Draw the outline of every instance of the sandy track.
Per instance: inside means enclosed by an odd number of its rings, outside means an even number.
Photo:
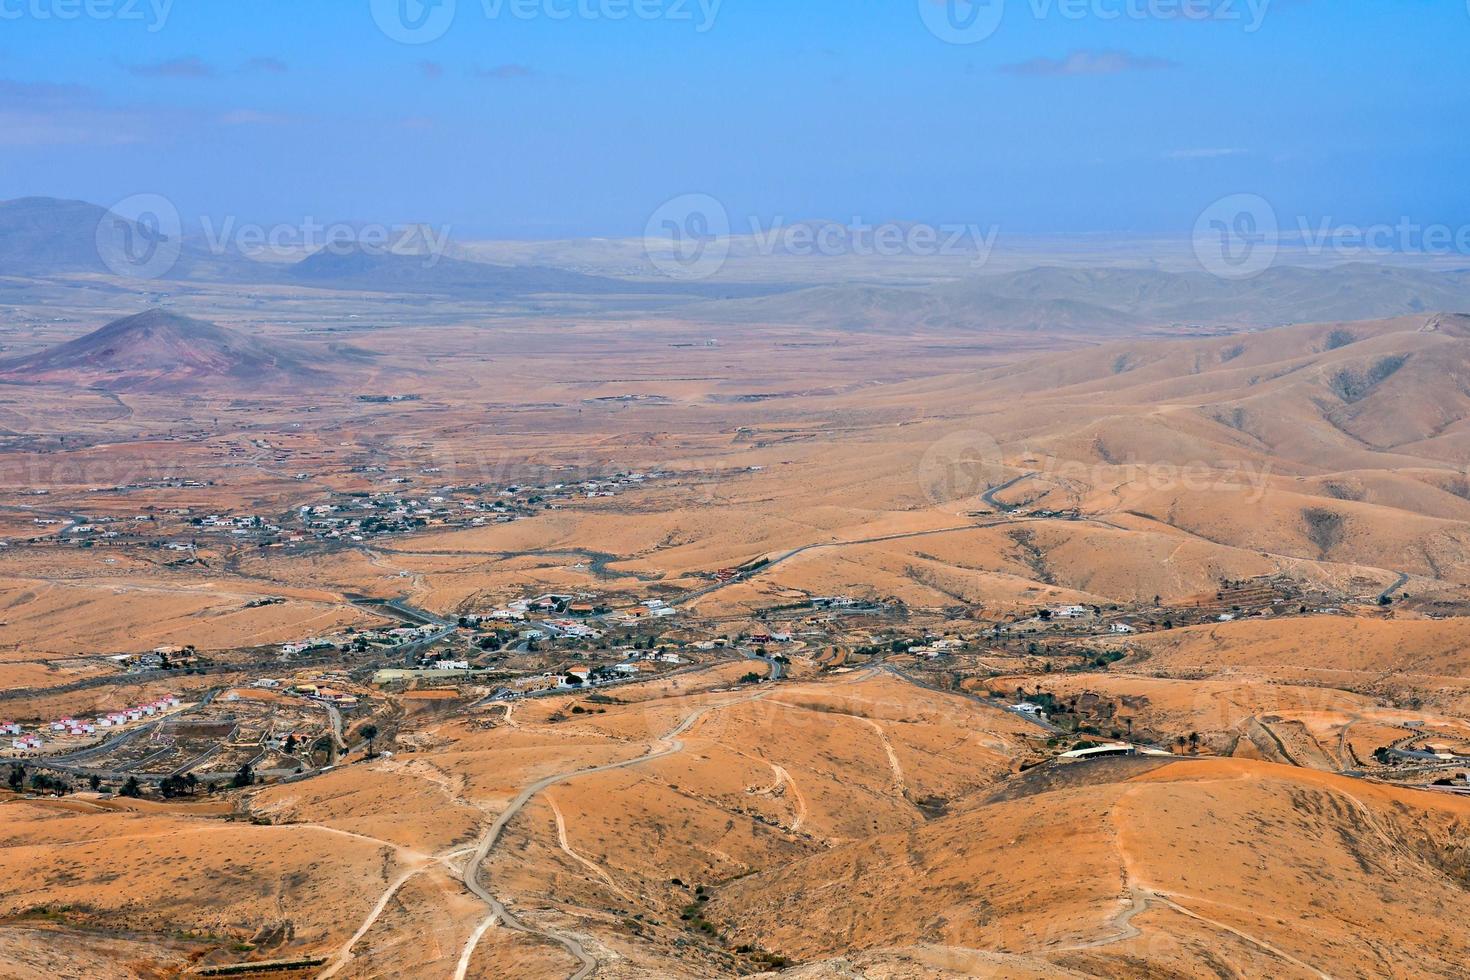
[[[633,759],[551,775],[527,786],[500,815],[484,836],[474,854],[464,867],[463,878],[466,887],[490,906],[491,916],[480,925],[467,941],[453,979],[464,980],[479,940],[492,923],[498,922],[511,929],[551,940],[565,947],[581,964],[571,975],[571,980],[583,980],[595,970],[597,962],[576,939],[547,930],[530,927],[516,918],[478,879],[480,868],[508,824],[532,798],[550,787],[579,776],[627,768],[676,754],[684,749],[684,743],[679,738],[708,712],[764,698],[766,693],[699,707],[666,733],[643,755]]]
[[[1206,917],[1181,905],[1170,897],[1170,893],[1155,891],[1150,891],[1150,898],[1190,918],[1220,930],[1227,932],[1256,947],[1324,980],[1330,980],[1330,975],[1297,958],[1266,941],[1220,921]]]
[[[388,885],[357,930],[345,943],[317,975],[317,980],[325,980],[339,972],[352,958],[352,949],[372,928],[400,889],[410,880],[423,872],[437,862],[450,866],[451,859],[469,853],[471,847],[462,846],[436,855],[431,859],[415,853],[419,859],[414,866],[404,871]],[[350,836],[361,836],[342,831],[335,831]],[[311,825],[318,829],[330,829],[315,825]],[[402,852],[408,849],[399,848]]]
[[[422,866],[407,870],[394,879],[382,894],[358,929],[318,975],[318,980],[324,980],[335,975],[352,957],[351,950],[374,925],[396,893],[404,884],[423,870]]]
[[[796,813],[790,828],[791,832],[798,832],[809,814],[808,804],[795,781],[784,767],[772,763],[773,768],[791,789],[793,796],[793,801],[796,807]]]
[[[1131,921],[1155,903],[1165,906],[1196,921],[1232,935],[1266,953],[1325,980],[1330,976],[1269,942],[1228,924],[1208,917],[1181,905],[1176,899],[1189,897],[1155,887],[1139,879],[1119,815],[1129,801],[1143,792],[1143,787],[1131,786],[1120,795],[1110,812],[1124,884],[1130,899],[1129,904],[1110,919],[1110,925],[1116,930],[1115,934],[1063,948],[1069,950],[1092,949],[1138,938],[1143,933]]]
[[[830,711],[822,713],[852,719],[868,726],[876,733],[886,754],[893,780],[896,796],[906,800],[907,786],[905,775],[892,743],[883,727],[877,722],[861,715],[838,711]],[[768,703],[798,711],[813,711],[814,709],[801,705],[775,700]]]
[[[906,779],[901,765],[891,741],[883,727],[871,719],[853,716],[866,723],[876,732],[886,753],[898,796],[905,797],[907,790]]]
[[[582,855],[572,848],[569,842],[563,813],[553,797],[548,792],[546,799],[552,810],[557,830],[558,842],[561,850],[588,870],[625,899],[633,901],[625,890],[621,888],[601,866]]]
[[[735,751],[737,755],[764,763],[770,767],[775,780],[770,786],[747,791],[757,795],[773,795],[784,786],[788,786],[792,794],[792,801],[796,809],[789,831],[793,833],[799,832],[809,813],[807,802],[795,781],[784,767],[769,760],[743,752]]]

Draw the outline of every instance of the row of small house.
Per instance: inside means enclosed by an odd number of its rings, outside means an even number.
[[[83,737],[110,729],[123,727],[130,723],[161,714],[178,707],[181,701],[174,695],[166,695],[156,700],[99,716],[94,719],[76,718],[68,716],[57,719],[44,726],[51,734],[75,737]],[[34,750],[42,747],[40,732],[27,733],[20,724],[12,722],[0,722],[0,734],[12,736],[11,748],[21,750]]]

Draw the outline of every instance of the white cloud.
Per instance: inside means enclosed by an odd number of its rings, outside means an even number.
[[[1142,70],[1154,70],[1175,67],[1175,62],[1154,56],[1137,54],[1119,49],[1076,49],[1060,59],[1040,57],[1019,63],[1002,66],[1002,71],[1017,75],[1039,77],[1106,75]]]
[[[1249,150],[1242,148],[1187,148],[1170,151],[1166,154],[1167,158],[1173,160],[1188,160],[1215,159],[1249,154]]]

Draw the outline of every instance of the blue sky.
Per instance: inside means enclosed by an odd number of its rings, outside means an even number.
[[[402,44],[380,29],[371,0],[173,0],[87,0],[0,0],[0,197],[45,194],[109,203],[135,193],[165,193],[184,214],[283,222],[314,218],[452,223],[460,234],[517,236],[634,235],[669,196],[696,191],[718,197],[740,227],[746,216],[997,223],[1012,233],[1102,232],[1187,235],[1201,209],[1223,194],[1263,195],[1282,214],[1354,222],[1470,223],[1470,6],[1463,0],[1274,0],[1238,0],[1006,0],[995,32],[973,44],[945,43],[920,14],[945,14],[939,0],[723,0],[558,0],[455,0],[452,22],[430,43]],[[1217,16],[1207,21],[1165,14],[1207,2]],[[640,2],[647,17],[608,18]],[[379,0],[378,14],[397,16],[396,0]]]

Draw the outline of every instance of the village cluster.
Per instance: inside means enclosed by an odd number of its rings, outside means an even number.
[[[394,646],[426,639],[440,630],[432,625],[418,625],[366,630],[357,630],[314,637],[282,644],[279,649],[282,656],[289,657],[318,650],[355,648],[360,651],[369,647]]]
[[[621,473],[609,477],[532,485],[475,483],[445,485],[412,495],[399,489],[337,494],[327,501],[298,508],[300,530],[285,537],[285,544],[300,543],[307,535],[317,540],[363,540],[368,537],[405,534],[431,527],[475,527],[493,523],[504,523],[533,515],[540,509],[558,510],[568,500],[614,497],[624,490],[638,487],[663,474]],[[387,483],[396,488],[415,482],[415,476],[388,476]],[[375,475],[387,474],[383,467],[357,466],[356,473]],[[438,476],[441,468],[425,467],[418,472],[423,476]]]
[[[39,544],[59,541],[83,547],[137,543],[193,555],[201,548],[225,549],[242,546],[285,549],[316,543],[354,542],[412,533],[427,528],[466,528],[513,521],[546,510],[557,510],[572,501],[614,497],[668,475],[660,472],[624,472],[551,482],[445,484],[410,492],[405,488],[421,482],[435,483],[443,474],[441,467],[423,466],[410,475],[393,475],[383,466],[359,465],[350,470],[383,486],[379,490],[331,493],[327,500],[299,505],[289,513],[276,516],[206,512],[194,507],[144,507],[133,516],[49,514],[32,519],[39,535],[16,543]],[[166,489],[205,490],[213,484],[193,479],[173,478],[92,488],[90,493],[124,495],[132,491]],[[311,479],[308,472],[294,474],[297,481]],[[244,450],[236,446],[225,455],[242,455]]]

